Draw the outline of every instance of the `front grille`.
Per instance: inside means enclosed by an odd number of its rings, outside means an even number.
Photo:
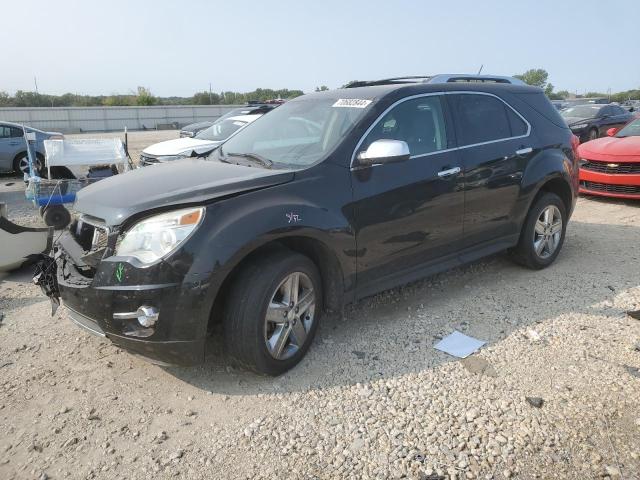
[[[71,228],[72,235],[81,247],[87,252],[92,253],[103,249],[108,246],[109,230],[104,223],[97,219],[83,215],[78,220]]]
[[[623,194],[635,194],[640,195],[640,186],[628,185],[620,185],[608,184],[593,182],[585,181],[581,181],[580,184],[581,187],[587,190],[601,192]]]
[[[588,160],[580,166],[582,169],[601,173],[612,174],[640,174],[640,162],[635,163],[625,162],[604,162]]]

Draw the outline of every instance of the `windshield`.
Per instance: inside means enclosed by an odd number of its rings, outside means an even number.
[[[195,138],[203,140],[216,141],[223,141],[226,139],[238,130],[247,124],[247,122],[231,118],[225,119],[215,123],[211,126],[197,134]]]
[[[634,136],[640,136],[640,119],[637,119],[628,124],[619,131],[615,136],[619,138],[623,137]]]
[[[598,116],[598,113],[602,107],[598,105],[580,105],[578,106],[570,107],[565,109],[561,111],[561,115],[564,117],[593,118]]]
[[[219,152],[219,156],[238,154],[259,156],[277,164],[296,166],[308,166],[325,158],[346,135],[369,108],[372,102],[361,100],[348,101],[327,97],[303,98],[285,103],[237,134],[223,145],[224,152]]]

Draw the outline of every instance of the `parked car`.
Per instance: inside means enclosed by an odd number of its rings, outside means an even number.
[[[278,104],[268,104],[254,103],[241,108],[237,108],[232,110],[214,121],[207,121],[190,124],[183,127],[180,132],[180,137],[195,137],[199,132],[208,128],[215,123],[229,117],[234,116],[257,114],[264,114],[276,107]]]
[[[59,293],[74,322],[126,349],[156,362],[188,365],[203,362],[207,333],[220,321],[226,350],[239,364],[264,374],[277,375],[296,365],[308,350],[323,314],[363,297],[507,249],[516,261],[535,270],[551,265],[560,252],[578,191],[577,140],[541,89],[508,83],[388,81],[304,95],[288,102],[231,137],[209,157],[168,163],[103,180],[78,192],[75,208],[82,216],[56,242],[57,284],[46,288]]]
[[[0,122],[0,171],[12,171],[18,174],[22,174],[28,171],[27,145],[24,137],[23,126],[15,123],[7,122]],[[35,166],[39,173],[43,173],[44,159],[45,157],[43,141],[49,139],[60,139],[64,138],[62,134],[57,132],[46,132],[30,127],[25,127],[26,131],[35,133],[37,139],[32,142],[32,154],[35,154],[34,162]]]
[[[157,164],[189,157],[194,157],[209,154],[223,142],[236,132],[263,115],[261,112],[257,114],[241,115],[228,117],[215,123],[208,128],[198,133],[195,137],[191,138],[186,137],[157,143],[145,148],[140,155],[140,166],[157,165]]]
[[[587,194],[612,197],[640,199],[640,119],[635,119],[621,129],[612,128],[607,131],[607,137],[584,143],[579,147],[580,167],[580,192]]]
[[[561,111],[561,114],[574,134],[583,142],[593,140],[603,136],[607,129],[614,127],[620,127],[624,125],[634,118],[633,114],[627,111],[618,105],[584,104],[570,107]]]

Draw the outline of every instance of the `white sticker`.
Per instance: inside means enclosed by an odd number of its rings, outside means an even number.
[[[359,108],[366,108],[373,101],[362,99],[339,99],[331,106],[336,107]]]

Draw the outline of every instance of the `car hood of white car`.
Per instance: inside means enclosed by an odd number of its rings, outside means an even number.
[[[184,154],[190,155],[194,151],[198,154],[203,153],[216,147],[223,142],[203,140],[195,138],[190,138],[186,137],[162,142],[150,146],[143,150],[142,154],[147,154],[155,157],[164,156],[168,156]]]

